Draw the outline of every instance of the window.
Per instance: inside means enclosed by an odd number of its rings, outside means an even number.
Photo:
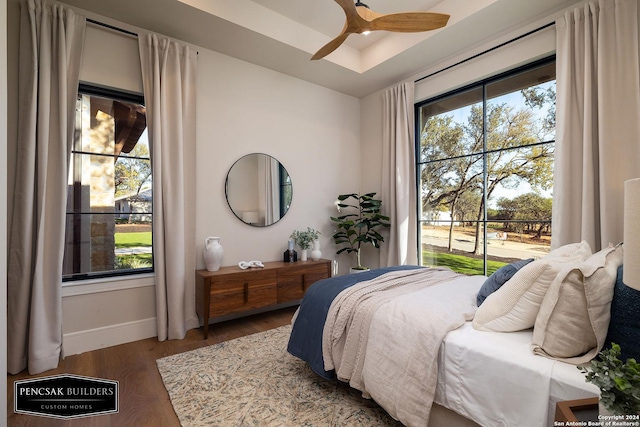
[[[280,191],[279,195],[280,215],[280,219],[289,209],[291,204],[292,198],[292,186],[291,179],[287,171],[281,163],[279,166],[279,179]]]
[[[76,130],[70,160],[66,215],[66,223],[63,280],[67,281],[139,273],[153,272],[152,233],[152,182],[150,156],[146,128],[146,114],[142,96],[134,95],[81,85],[76,103]]]
[[[553,159],[555,140],[555,58],[550,58],[416,105],[418,195],[420,264],[425,265],[443,265],[465,274],[490,274],[498,268],[517,259],[535,258],[545,255],[549,250],[551,234]]]

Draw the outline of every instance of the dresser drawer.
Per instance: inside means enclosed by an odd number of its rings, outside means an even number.
[[[308,288],[314,283],[319,280],[329,277],[329,265],[324,263],[313,265],[302,265],[278,270],[278,288],[277,297],[278,303],[293,301],[301,299]]]
[[[295,304],[312,284],[319,280],[330,276],[330,260],[325,260],[289,263],[280,261],[266,262],[263,268],[243,270],[236,266],[222,267],[216,271],[196,270],[196,313],[202,318],[204,337],[207,340],[209,328],[209,320],[213,318],[223,318],[228,315],[234,317],[266,310],[272,306],[277,307],[282,303]]]
[[[277,275],[276,270],[266,270],[264,271],[254,271],[249,274],[241,274],[212,278],[211,282],[210,315],[214,317],[244,311],[276,304],[277,300]]]

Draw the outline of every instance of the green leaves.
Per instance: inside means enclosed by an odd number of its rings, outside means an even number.
[[[619,344],[613,343],[611,349],[604,350],[599,353],[598,357],[592,360],[589,367],[578,366],[582,373],[586,374],[586,381],[594,384],[600,388],[601,392],[600,400],[607,410],[616,415],[635,414],[640,414],[640,366],[633,357],[623,362],[619,359],[621,351]]]
[[[362,244],[372,244],[375,248],[380,248],[380,243],[384,241],[384,237],[376,230],[381,227],[389,227],[389,217],[385,216],[380,213],[382,201],[375,198],[375,193],[369,193],[362,195],[351,193],[337,196],[339,202],[337,205],[339,209],[349,209],[350,211],[342,215],[334,217],[330,217],[332,221],[336,223],[338,231],[332,236],[336,245],[347,245],[336,252],[339,254],[344,252],[351,253],[355,252],[358,256],[358,267],[363,267],[360,265],[359,252]],[[348,199],[354,199],[353,203]]]
[[[321,233],[320,232],[309,227],[308,226],[306,231],[300,231],[296,230],[291,234],[290,238],[293,239],[297,246],[298,246],[302,249],[307,249],[311,248],[313,241],[317,239]]]

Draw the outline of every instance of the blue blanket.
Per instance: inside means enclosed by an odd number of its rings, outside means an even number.
[[[335,371],[324,371],[324,365],[322,347],[322,338],[324,326],[330,306],[335,297],[343,290],[360,282],[373,279],[383,274],[393,271],[423,268],[419,266],[394,266],[371,270],[367,272],[334,277],[321,280],[313,284],[307,291],[301,303],[297,317],[293,326],[287,350],[291,354],[307,362],[312,370],[322,377],[329,379],[335,379]]]

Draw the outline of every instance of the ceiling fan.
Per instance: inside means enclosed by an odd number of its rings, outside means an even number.
[[[408,12],[385,14],[380,14],[370,10],[368,6],[358,0],[354,4],[352,0],[335,0],[343,9],[346,15],[346,20],[345,25],[341,33],[334,39],[320,49],[311,59],[314,60],[320,59],[329,54],[339,47],[346,39],[350,34],[359,33],[365,33],[377,30],[384,30],[394,32],[419,32],[432,30],[440,28],[446,25],[450,16],[446,14],[423,12]]]

